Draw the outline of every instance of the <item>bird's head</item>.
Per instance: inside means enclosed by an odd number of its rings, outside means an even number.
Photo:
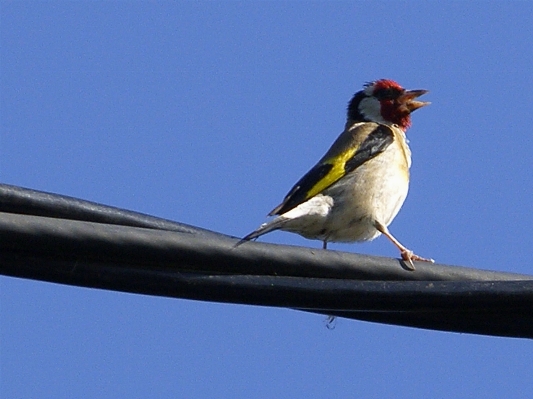
[[[406,90],[393,80],[381,79],[376,81],[365,84],[363,89],[355,94],[348,105],[347,126],[357,122],[367,121],[398,125],[402,130],[406,131],[411,124],[410,114],[417,109],[430,104],[429,102],[416,101],[416,98],[426,93],[428,90]]]

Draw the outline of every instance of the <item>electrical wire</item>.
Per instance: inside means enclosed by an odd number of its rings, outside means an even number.
[[[326,250],[251,242],[236,247],[237,238],[151,216],[68,197],[7,185],[0,185],[0,274],[57,283],[150,295],[220,302],[282,307],[354,319],[439,330],[514,337],[533,337],[533,276],[419,262],[415,272],[404,270],[401,260]]]

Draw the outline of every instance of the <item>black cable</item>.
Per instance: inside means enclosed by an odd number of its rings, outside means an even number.
[[[412,272],[402,269],[398,260],[333,251],[249,242],[235,248],[235,238],[186,225],[67,197],[33,191],[11,186],[0,185],[0,274],[80,286],[154,295],[212,301],[296,308],[307,311],[356,319],[442,330],[517,337],[533,337],[533,276],[424,263],[416,263],[417,270]]]
[[[163,219],[144,214],[104,205],[67,196],[55,194],[4,184],[0,184],[0,212],[31,215],[101,223],[173,231],[177,231],[185,233],[224,236],[218,233],[192,226]]]

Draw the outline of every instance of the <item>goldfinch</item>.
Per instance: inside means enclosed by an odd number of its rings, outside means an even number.
[[[406,90],[393,80],[381,79],[364,85],[363,90],[356,93],[348,104],[346,124],[344,130],[320,161],[294,185],[282,202],[268,214],[274,218],[243,238],[240,243],[253,239],[275,230],[281,230],[301,234],[304,238],[321,240],[325,250],[328,242],[352,242],[373,240],[383,233],[400,251],[401,257],[408,268],[414,270],[413,261],[434,261],[420,257],[403,245],[389,232],[388,227],[399,211],[408,193],[411,154],[405,134],[411,123],[410,113],[430,103],[415,100],[428,90]]]

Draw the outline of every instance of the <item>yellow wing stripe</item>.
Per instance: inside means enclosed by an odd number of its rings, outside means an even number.
[[[353,157],[356,152],[356,148],[352,147],[353,148],[349,148],[344,152],[324,161],[324,164],[328,164],[332,165],[332,167],[328,174],[316,183],[308,192],[306,196],[306,200],[318,194],[330,186],[341,178],[345,175],[345,165],[347,161]]]

